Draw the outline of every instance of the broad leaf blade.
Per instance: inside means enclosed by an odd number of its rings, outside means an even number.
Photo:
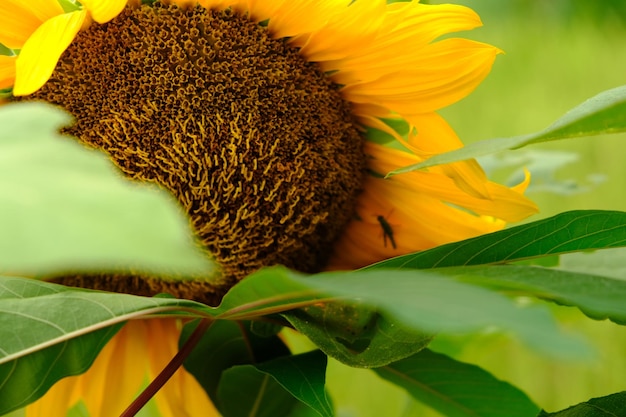
[[[577,307],[590,318],[601,320],[608,319],[620,324],[626,324],[626,280],[624,280],[560,270],[528,266],[483,266],[477,267],[441,269],[441,273],[461,281],[486,286],[500,290],[507,290],[517,294],[537,297],[556,302],[560,304]]]
[[[260,337],[253,334],[245,324],[231,321],[220,320],[213,323],[209,329],[203,336],[198,345],[186,360],[184,366],[198,381],[213,400],[218,398],[217,393],[219,382],[223,372],[236,365],[242,365],[265,361],[290,354],[288,349],[279,337],[275,336],[267,337]],[[195,328],[197,323],[190,323],[185,326],[180,341],[181,345],[186,340]]]
[[[507,138],[497,138],[477,142],[456,150],[434,156],[423,162],[394,170],[387,175],[395,175],[447,163],[475,158],[501,151],[520,148],[528,145],[562,139],[621,132],[626,131],[626,85],[603,92],[589,99],[573,109],[542,131],[532,134]]]
[[[492,327],[512,332],[530,346],[557,357],[581,358],[590,356],[591,352],[588,345],[579,339],[566,335],[559,330],[550,312],[540,306],[520,306],[513,300],[499,293],[454,280],[436,270],[395,271],[383,270],[363,271],[347,274],[321,274],[310,280],[310,285],[325,289],[335,294],[342,293],[346,296],[356,297],[374,305],[384,314],[388,315],[389,321],[428,333],[468,333]]]
[[[168,298],[149,298],[120,294],[106,293],[70,288],[31,279],[7,277],[0,276],[0,413],[18,408],[37,399],[55,382],[65,376],[82,372],[92,363],[99,351],[124,321],[150,314],[165,312],[175,313],[185,311],[200,315],[210,314],[211,310],[199,303]]]
[[[104,154],[87,148],[71,138],[61,136],[56,130],[70,122],[69,116],[57,108],[39,103],[18,103],[0,107],[0,241],[0,270],[22,275],[49,275],[57,273],[131,270],[163,275],[176,271],[176,275],[209,275],[213,269],[212,263],[204,252],[195,243],[184,213],[171,195],[155,186],[126,180]]]
[[[456,281],[435,270],[393,270],[380,270],[326,273],[307,276],[275,266],[254,274],[232,288],[229,294],[231,298],[227,306],[222,305],[218,310],[220,318],[240,319],[244,317],[250,319],[256,314],[285,311],[295,308],[339,300],[356,300],[379,311],[391,324],[426,333],[467,333],[494,326],[503,330],[511,331],[533,346],[556,356],[571,355],[575,357],[588,356],[590,352],[587,345],[560,332],[549,311],[538,306],[520,307],[514,300],[490,290]],[[253,294],[260,295],[255,300]],[[324,351],[331,356],[331,351]],[[329,344],[337,341],[329,340]]]
[[[508,417],[535,417],[539,409],[524,393],[507,383],[499,380],[477,366],[459,362],[447,356],[424,349],[416,355],[374,370],[382,377],[407,390],[411,396],[448,417],[500,417],[504,414]]]
[[[0,415],[23,407],[43,396],[54,383],[67,376],[77,375],[86,371],[96,358],[102,348],[122,325],[118,325],[102,329],[43,349],[0,366]]]
[[[0,277],[0,364],[4,366],[11,361],[52,345],[64,342],[80,335],[145,315],[171,311],[196,310],[198,315],[211,312],[206,306],[190,301],[167,298],[148,298],[123,294],[107,293],[71,288],[30,279],[9,277]]]
[[[552,413],[548,413],[543,410],[537,417],[626,417],[626,392],[621,392],[604,397],[595,398],[583,403],[576,405],[564,410]]]
[[[404,358],[418,352],[430,343],[432,336],[403,325],[396,320],[390,320],[387,315],[361,302],[350,303],[342,302],[321,303],[298,310],[285,313],[284,317],[300,332],[316,344],[323,352],[347,365],[355,367],[378,367]]]
[[[279,267],[262,269],[252,274],[235,285],[224,297],[216,311],[218,319],[239,320],[248,320],[264,315],[278,313],[313,304],[317,301],[328,297],[328,295],[317,289],[309,287],[306,282],[301,282],[293,277],[304,275]]]
[[[327,357],[321,351],[315,351],[277,359],[257,365],[257,369],[271,376],[284,388],[293,396],[316,411],[321,417],[333,417],[334,414],[332,406],[326,394],[325,387],[325,381],[327,361]]]
[[[365,269],[394,268],[415,268],[419,269],[469,265],[478,265],[510,262],[549,255],[556,255],[570,252],[619,247],[626,246],[626,213],[614,211],[589,210],[565,212],[547,219],[541,220],[459,242],[444,245],[425,251],[393,258],[368,267]]]
[[[217,405],[223,417],[288,417],[298,401],[269,375],[256,369],[253,365],[238,365],[227,370],[223,373],[217,393],[218,398]]]

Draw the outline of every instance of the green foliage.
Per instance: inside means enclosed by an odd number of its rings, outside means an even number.
[[[571,407],[565,410],[553,413],[541,412],[537,417],[626,417],[626,392],[622,392],[599,398],[595,398],[583,403]]]
[[[0,382],[0,415],[23,406],[39,398],[57,381],[63,377],[82,373],[90,366],[100,350],[124,321],[137,316],[204,307],[200,304],[189,301],[169,298],[147,298],[74,289],[24,278],[0,276]]]
[[[258,365],[257,369],[271,376],[293,396],[314,410],[322,417],[332,417],[334,413],[325,389],[325,385],[327,358],[322,352],[316,350],[311,352],[293,356],[280,358]]]
[[[325,353],[347,365],[357,367],[372,367],[383,366],[397,360],[402,359],[422,350],[432,340],[432,336],[423,332],[389,319],[384,314],[362,302],[353,303],[339,302],[331,302],[307,307],[284,314],[291,325],[312,341]]]
[[[506,409],[506,417],[522,417],[535,415],[539,409],[522,391],[494,377],[479,367],[459,362],[441,354],[425,349],[416,355],[377,369],[376,372],[382,377],[407,390],[414,398],[427,404],[447,417],[501,417]]]
[[[252,364],[258,361],[262,362],[290,354],[289,350],[279,338],[275,336],[265,338],[256,336],[244,326],[232,321],[216,321],[205,334],[197,347],[188,358],[185,363],[187,370],[194,375],[212,399],[217,397],[217,392],[222,373],[233,366],[240,365]],[[195,327],[195,322],[186,326],[181,338],[181,343],[189,336]],[[220,403],[215,404],[220,408]]]
[[[273,417],[289,415],[297,400],[292,396],[268,374],[261,372],[252,365],[239,365],[230,368],[223,373],[217,395],[217,404],[222,405],[218,408],[224,417],[239,417],[246,416]]]
[[[77,375],[86,371],[93,362],[100,351],[121,326],[117,325],[112,327],[95,330],[88,334],[82,335],[74,335],[71,339],[57,342],[41,343],[36,349],[20,351],[15,359],[3,361],[0,367],[0,400],[0,415],[25,406],[41,397],[55,383],[66,376]],[[23,328],[18,325],[17,330],[26,338],[31,335],[32,330]],[[2,322],[4,333],[11,328],[7,323]],[[15,346],[15,342],[8,344]]]
[[[464,282],[469,282],[496,289],[507,291],[519,295],[528,295],[566,305],[578,307],[588,317],[599,320],[608,319],[622,325],[626,324],[626,306],[624,302],[626,295],[626,287],[624,281],[595,275],[577,273],[552,269],[524,266],[508,266],[477,267],[471,268],[452,268],[440,271],[444,274]]]

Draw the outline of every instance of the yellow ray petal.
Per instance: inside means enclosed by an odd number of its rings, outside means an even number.
[[[8,56],[0,55],[0,89],[7,88],[13,86],[15,79],[15,66],[16,56]]]
[[[14,89],[14,95],[19,96],[31,94],[40,88],[48,80],[57,64],[59,58],[72,41],[80,29],[87,15],[87,11],[78,11],[70,13],[63,14],[50,19],[45,22],[35,31],[24,45],[16,62],[16,79]]]
[[[145,380],[147,367],[146,351],[151,347],[147,346],[146,325],[143,321],[131,321],[123,327],[105,347],[89,370],[80,378],[81,386],[78,396],[85,404],[90,413],[90,417],[103,417],[120,415],[133,400],[138,393]]]
[[[280,38],[285,37],[292,37],[308,33],[319,30],[325,26],[330,18],[350,3],[350,0],[301,0],[297,1],[275,0],[271,1],[263,0],[248,0],[245,6],[254,20],[259,21],[269,19],[268,28],[274,37]]]
[[[30,417],[65,416],[70,405],[74,403],[75,392],[78,384],[78,377],[68,377],[57,382],[43,397],[26,407],[24,417]]]
[[[127,0],[81,0],[81,4],[88,10],[95,21],[99,23],[104,23],[109,21],[118,15],[123,10],[127,3]]]
[[[401,45],[408,47],[428,44],[443,35],[456,32],[470,30],[483,25],[480,18],[473,10],[465,6],[446,4],[434,6],[421,4],[417,2],[409,3],[396,3],[387,6],[389,10],[394,10],[388,16],[382,28],[383,35],[369,47],[373,50],[397,48]]]
[[[482,185],[488,198],[472,193],[459,186],[459,182],[471,183],[466,179],[459,179],[449,175],[449,168],[436,167],[427,172],[421,171],[416,171],[392,177],[391,182],[401,183],[414,192],[430,196],[447,204],[455,205],[480,215],[492,216],[507,221],[519,221],[537,212],[537,206],[516,190],[488,181],[483,176]],[[406,152],[367,142],[365,146],[365,152],[373,157],[369,162],[369,167],[375,172],[390,172],[394,167],[408,165],[420,160],[414,156]],[[472,164],[465,169],[472,174],[481,175],[482,171],[478,173],[471,173]],[[456,169],[455,175],[463,174],[465,170]],[[472,188],[478,186],[472,184]]]
[[[392,5],[387,5],[383,2],[361,2],[361,9],[342,17],[337,27],[329,26],[310,36],[314,39],[302,49],[303,54],[313,60],[332,61],[321,64],[325,70],[340,70],[343,76],[337,79],[339,83],[365,81],[364,73],[371,71],[370,65],[383,68],[383,73],[394,72],[402,61],[413,60],[420,55],[419,50],[441,35],[458,31],[472,29],[481,25],[480,19],[472,10],[462,6],[444,5],[435,7],[420,4],[416,2],[404,3],[396,11],[392,11]],[[349,10],[355,9],[358,2],[352,4]],[[375,38],[370,37],[375,32]]]
[[[55,0],[2,0],[0,3],[0,28],[0,43],[12,49],[20,49],[35,30],[48,19],[64,13],[59,3]]]
[[[360,53],[361,49],[373,43],[385,18],[386,1],[382,0],[359,1],[350,4],[337,4],[333,6],[333,14],[327,13],[327,21],[322,25],[313,29],[310,33],[302,31],[306,34],[290,39],[291,44],[300,48],[300,53],[309,60],[317,62],[321,61],[338,60]],[[340,67],[330,64],[333,70]]]
[[[409,135],[406,146],[421,158],[426,158],[436,154],[453,150],[463,147],[462,143],[448,123],[435,112],[412,117],[408,119],[413,129],[414,134]],[[487,180],[483,170],[475,160],[466,160],[437,167],[453,180],[464,191],[479,198],[491,198],[485,184]]]
[[[417,191],[411,187],[396,181],[369,177],[364,184],[364,191],[359,197],[357,204],[358,219],[351,222],[335,246],[328,269],[355,269],[388,258],[431,248],[435,246],[468,238],[498,230],[504,226],[504,222],[485,217],[477,216],[449,205],[430,195]],[[396,247],[394,249],[377,216],[383,216],[391,230]]]
[[[492,46],[462,39],[446,39],[422,49],[411,65],[398,69],[394,72],[377,69],[367,69],[362,72],[363,77],[372,81],[348,84],[339,71],[331,77],[337,83],[346,85],[341,92],[347,100],[359,103],[372,103],[387,107],[405,117],[432,112],[449,105],[463,98],[476,88],[489,72],[496,56],[500,51]]]

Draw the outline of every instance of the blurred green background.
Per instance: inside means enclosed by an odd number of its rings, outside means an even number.
[[[456,35],[494,44],[504,50],[506,55],[499,55],[491,74],[471,96],[441,112],[465,143],[496,137],[506,137],[534,132],[544,128],[571,108],[602,91],[626,84],[626,0],[456,0],[440,1],[430,0],[432,4],[449,3],[464,4],[479,12],[485,27]],[[572,308],[552,307],[566,330],[584,334],[598,350],[598,359],[589,363],[568,363],[539,356],[504,335],[488,334],[455,341],[439,341],[433,347],[468,362],[479,364],[501,378],[525,390],[538,405],[552,412],[592,398],[626,390],[626,328],[606,321],[591,321]],[[527,193],[539,205],[541,212],[534,220],[574,209],[605,209],[626,211],[626,134],[619,134],[554,142],[511,152],[481,160],[491,177],[503,183],[520,181],[521,168],[525,166],[532,171],[532,184]],[[404,393],[365,370],[351,370],[336,364],[331,367],[328,380],[341,417],[426,417],[440,415],[410,401]]]

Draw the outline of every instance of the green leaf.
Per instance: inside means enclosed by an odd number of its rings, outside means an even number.
[[[262,316],[286,311],[310,305],[329,297],[318,289],[310,288],[306,282],[300,282],[293,277],[300,277],[304,275],[279,267],[271,267],[262,269],[250,275],[235,285],[224,297],[221,303],[215,311],[218,319],[239,320],[249,320]]]
[[[562,270],[567,270],[573,272],[584,273],[606,277],[620,279],[626,278],[626,248],[623,247],[591,252],[580,252],[568,254],[560,256],[556,265],[547,265],[557,267]]]
[[[300,332],[306,336],[327,354],[347,365],[355,367],[378,367],[404,358],[418,352],[430,343],[432,336],[416,330],[388,318],[387,314],[382,314],[376,309],[361,302],[350,303],[344,302],[331,302],[307,307],[284,314],[285,318]]]
[[[253,274],[231,289],[224,304],[218,308],[218,318],[249,319],[261,314],[275,313],[305,306],[341,300],[358,301],[385,317],[390,326],[399,326],[424,333],[468,333],[494,326],[502,330],[512,331],[527,343],[548,353],[558,356],[569,354],[575,357],[589,356],[590,352],[586,344],[559,331],[549,311],[538,306],[521,307],[514,300],[493,291],[453,280],[437,270],[403,270],[397,271],[381,270],[323,273],[308,277],[281,267],[272,267]],[[380,351],[376,362],[370,366],[381,366],[380,361],[393,356],[395,347],[391,345],[386,352]],[[320,346],[329,356],[334,356],[335,352]],[[328,345],[337,344],[330,332]],[[383,332],[388,329],[382,327],[376,332]],[[359,317],[354,323],[361,322]]]
[[[218,408],[223,417],[285,417],[289,415],[298,401],[269,375],[256,369],[253,365],[239,365],[226,370],[222,376],[218,390]]]
[[[500,138],[485,140],[471,144],[459,149],[434,156],[420,163],[397,169],[389,173],[388,176],[399,174],[457,161],[470,159],[502,151],[520,148],[528,145],[568,138],[573,138],[626,131],[626,85],[603,92],[587,100],[564,115],[547,128],[537,133],[507,138]]]
[[[500,290],[512,291],[516,294],[532,296],[556,302],[560,304],[577,307],[588,317],[600,320],[607,319],[626,326],[626,280],[599,276],[531,266],[483,266],[481,267],[453,268],[439,270],[444,274],[461,281],[486,286]]]
[[[620,247],[626,246],[626,213],[614,211],[588,210],[566,212],[547,219],[541,220],[459,242],[439,246],[429,250],[390,259],[368,267],[365,269],[410,268],[421,269],[468,265],[477,265],[509,262],[550,255],[556,255],[570,252]]]
[[[524,393],[511,385],[496,378],[477,366],[459,362],[447,356],[425,349],[415,355],[375,370],[380,376],[405,389],[411,396],[448,417],[500,417],[504,415],[508,417],[531,417],[536,415],[539,409]]]
[[[258,370],[271,376],[284,388],[293,396],[313,409],[323,417],[333,417],[334,414],[332,406],[326,394],[325,387],[325,381],[327,361],[327,357],[320,351],[316,350],[311,352],[277,359],[257,365]]]
[[[89,368],[102,348],[119,329],[121,325],[106,328],[56,344],[4,364],[0,365],[0,415],[22,408],[44,395],[53,384],[64,377],[81,374]]]
[[[273,359],[280,356],[285,356],[291,353],[279,337],[275,336],[267,337],[260,337],[251,332],[245,323],[238,323],[231,321],[215,321],[186,360],[184,366],[198,381],[213,400],[218,401],[217,390],[222,373],[233,366],[256,363]],[[196,323],[190,323],[185,326],[180,339],[181,345],[195,329]]]
[[[157,274],[196,275],[210,276],[214,266],[207,256],[195,243],[184,213],[170,194],[155,186],[124,179],[106,156],[58,133],[58,129],[70,122],[70,117],[57,108],[39,103],[17,103],[0,107],[0,231],[0,269],[15,274],[31,276],[78,272],[124,271],[133,270]]]
[[[626,392],[622,392],[603,397],[595,398],[583,403],[571,407],[565,410],[553,413],[541,412],[537,417],[626,417]]]
[[[301,402],[297,402],[288,417],[319,417],[319,413],[312,408]]]
[[[389,322],[430,333],[454,334],[474,332],[488,328],[495,328],[513,333],[527,344],[547,354],[562,358],[589,358],[592,352],[589,346],[580,339],[565,334],[559,330],[552,315],[548,310],[537,305],[521,306],[512,299],[494,291],[451,279],[443,270],[413,271],[399,271],[378,270],[341,274],[327,274],[315,276],[309,285],[325,288],[335,294],[342,293],[346,296],[354,297],[376,306],[381,312],[389,317]]]
[[[168,298],[149,298],[74,289],[30,279],[0,276],[0,414],[18,408],[39,398],[55,382],[64,376],[82,372],[90,365],[103,345],[118,330],[116,326],[129,319],[162,312],[193,311],[196,315],[207,314],[210,310],[201,304],[193,302]]]

